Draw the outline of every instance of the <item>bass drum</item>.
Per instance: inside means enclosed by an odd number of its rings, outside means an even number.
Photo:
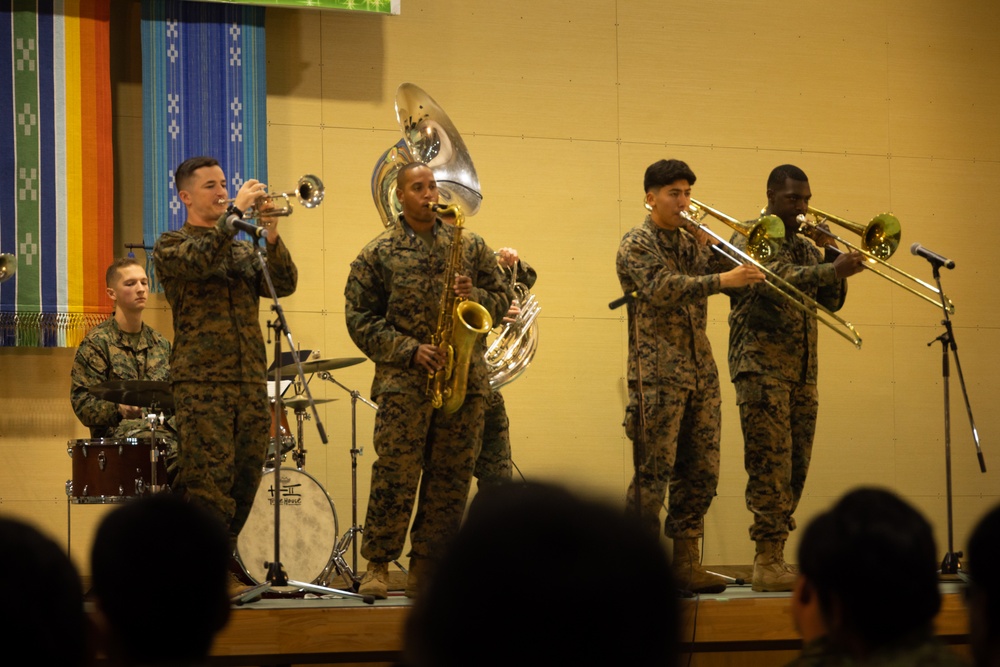
[[[333,562],[339,528],[336,512],[332,501],[321,485],[311,476],[303,471],[291,468],[279,468],[281,498],[279,559],[289,580],[321,585],[326,585]],[[248,519],[237,539],[237,559],[246,575],[256,584],[267,582],[268,564],[274,560],[275,490],[275,474],[273,469],[266,469],[260,484]],[[276,591],[298,589],[291,587],[274,587]]]

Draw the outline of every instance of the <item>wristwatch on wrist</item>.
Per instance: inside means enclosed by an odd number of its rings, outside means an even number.
[[[234,215],[241,219],[243,218],[243,213],[234,203],[230,203],[227,209],[227,213]]]

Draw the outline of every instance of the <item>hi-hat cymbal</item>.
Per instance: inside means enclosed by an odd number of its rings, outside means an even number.
[[[356,357],[352,358],[344,358],[320,359],[302,362],[303,372],[307,374],[338,369],[358,364],[367,360],[363,357]],[[296,365],[293,363],[280,368],[282,379],[293,379],[297,377],[298,371]]]
[[[128,380],[109,380],[89,388],[90,393],[101,399],[125,405],[144,407],[159,408],[172,411],[174,407],[174,402],[169,381]]]
[[[309,404],[308,397],[303,395],[297,395],[287,399],[281,399],[284,406],[293,408],[294,410],[305,409]],[[312,403],[319,404],[335,401],[339,399],[318,399],[314,398]]]

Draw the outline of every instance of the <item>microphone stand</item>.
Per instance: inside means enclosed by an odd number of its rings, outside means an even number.
[[[944,427],[947,516],[948,549],[942,561],[940,574],[955,575],[962,568],[961,563],[962,552],[953,552],[953,531],[952,500],[950,418],[949,349],[955,358],[955,362],[976,449],[981,472],[986,473],[986,467],[980,444],[978,431],[975,425],[955,342],[954,334],[941,283],[940,272],[941,262],[931,260],[934,276],[942,302],[944,332],[926,345],[930,346],[936,341],[940,341],[942,354],[942,372],[944,400]]]
[[[289,580],[280,562],[280,511],[282,491],[280,475],[280,442],[275,442],[275,462],[273,472],[274,532],[274,560],[266,564],[268,569],[266,582],[246,591],[238,597],[237,604],[254,599],[273,586],[293,586],[300,589],[361,599],[368,604],[374,604],[374,597],[299,581]],[[306,381],[304,370],[269,272],[265,249],[260,246],[260,236],[256,236],[254,242],[263,275],[273,302],[271,308],[277,319],[267,324],[275,332],[275,361],[280,361],[282,333],[287,338],[290,350],[296,366],[298,378],[302,384],[312,411],[322,443],[327,445],[328,439]],[[274,395],[272,423],[279,424],[283,409],[280,384],[282,374],[280,362],[274,364]]]
[[[351,397],[352,425],[351,451],[352,525],[341,537],[335,547],[333,555],[333,561],[337,568],[348,576],[352,580],[355,590],[360,583],[360,579],[356,576],[358,556],[358,540],[354,539],[356,535],[363,533],[363,528],[358,524],[357,487],[357,458],[361,451],[357,448],[356,437],[356,407],[358,399],[376,411],[378,411],[378,405],[366,399],[356,390],[351,390],[339,382],[328,372],[322,372],[319,376],[321,380],[329,381],[347,391]],[[353,567],[348,565],[342,556],[346,553],[348,543],[352,545],[352,561]]]

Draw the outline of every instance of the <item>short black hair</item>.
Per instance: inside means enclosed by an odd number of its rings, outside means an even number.
[[[174,493],[162,492],[138,497],[106,514],[96,532],[91,550],[92,592],[111,629],[113,649],[123,652],[127,664],[149,664],[201,661],[207,656],[216,633],[228,622],[230,611],[228,588],[230,551],[228,529],[216,515]],[[149,585],[151,575],[175,571],[183,576],[184,591],[166,590],[163,595],[146,603],[137,603],[136,592]],[[151,641],[150,629],[160,633],[161,640]]]
[[[647,167],[644,178],[644,191],[649,192],[680,180],[686,180],[691,186],[695,183],[696,177],[692,170],[685,162],[674,159],[662,159]]]
[[[658,537],[616,505],[572,493],[564,487],[542,482],[510,482],[480,490],[470,503],[465,522],[437,565],[436,573],[416,600],[407,622],[404,643],[405,663],[411,667],[458,667],[473,662],[482,667],[519,665],[586,664],[620,664],[667,667],[676,663],[679,631],[679,603],[668,557]],[[636,593],[656,604],[595,604],[592,586],[603,572],[615,574],[614,590]],[[515,585],[494,597],[475,593],[484,572],[498,574]],[[561,622],[553,622],[553,607],[543,602],[525,604],[524,587],[534,581],[546,600],[558,600]]]
[[[767,181],[767,189],[775,189],[784,185],[787,179],[803,182],[808,182],[808,178],[804,171],[798,167],[790,164],[776,166],[771,172]]]
[[[401,167],[397,173],[397,187],[401,188],[405,187],[404,176],[408,178],[408,174],[418,168],[425,167],[430,168],[425,164],[418,161],[410,162]]]
[[[0,638],[5,646],[20,645],[28,649],[37,664],[64,665],[74,667],[89,664],[90,651],[87,638],[87,624],[82,583],[76,568],[64,550],[54,541],[32,525],[18,519],[0,516],[0,571],[25,583],[31,590],[31,594],[19,597],[15,609],[11,609],[7,617],[17,622],[0,624]]]
[[[106,272],[106,287],[112,287],[116,279],[119,272],[126,267],[135,265],[142,267],[141,263],[133,257],[126,256],[116,259],[108,268]]]
[[[1000,561],[1000,504],[989,512],[977,523],[969,540],[967,551],[966,568],[971,580],[971,586],[980,592],[985,593],[986,613],[990,628],[1000,628],[1000,574],[997,570],[997,565]]]
[[[836,626],[830,622],[838,608],[843,631],[870,649],[890,644],[906,637],[931,633],[932,623],[941,603],[938,581],[935,542],[931,525],[919,511],[892,491],[873,487],[861,487],[846,494],[829,510],[817,516],[806,528],[798,549],[799,565],[802,574],[816,589],[820,608],[829,628]]]
[[[218,160],[214,158],[205,156],[199,156],[190,158],[181,163],[176,169],[174,173],[174,179],[177,192],[179,192],[186,187],[187,182],[196,170],[204,167],[220,165]]]

